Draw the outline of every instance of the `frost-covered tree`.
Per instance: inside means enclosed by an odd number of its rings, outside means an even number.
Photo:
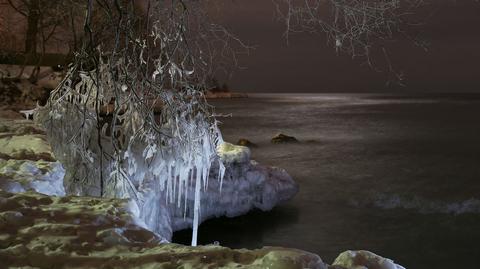
[[[142,191],[148,189],[157,191],[168,202],[185,207],[185,214],[194,214],[194,232],[192,244],[196,244],[201,192],[205,189],[211,168],[219,169],[220,179],[225,169],[215,151],[222,139],[210,106],[206,103],[203,92],[208,86],[207,81],[226,63],[235,61],[236,52],[246,47],[223,27],[210,21],[207,7],[216,1],[174,0],[85,0],[84,37],[64,80],[52,93],[47,105],[38,109],[36,119],[45,126],[56,156],[66,167],[65,186],[69,194],[111,197],[129,197],[142,204]],[[288,32],[320,26],[334,41],[334,45],[356,55],[360,46],[367,55],[371,40],[389,37],[399,21],[399,2],[391,0],[353,1],[334,0],[320,1],[275,0],[279,14],[285,19]],[[332,9],[333,20],[320,20],[321,15],[328,14],[323,7]],[[196,197],[193,206],[187,204],[188,195]],[[191,185],[195,193],[188,193]]]
[[[329,44],[339,53],[345,53],[356,59],[360,59],[377,71],[388,71],[389,79],[388,83],[392,81],[402,84],[403,76],[394,69],[388,54],[388,45],[400,37],[407,39],[426,50],[427,45],[425,41],[421,39],[417,32],[419,27],[422,23],[422,19],[418,12],[423,7],[428,5],[429,0],[305,0],[271,0],[275,5],[279,19],[285,23],[285,36],[287,40],[291,33],[301,32],[320,33],[325,35]],[[387,68],[379,68],[375,62],[380,56]]]

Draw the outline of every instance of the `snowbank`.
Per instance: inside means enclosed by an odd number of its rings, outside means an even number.
[[[64,196],[65,192],[63,185],[63,177],[65,172],[61,164],[55,161],[50,147],[46,141],[42,130],[37,128],[31,121],[23,120],[6,120],[4,119],[0,121],[0,188],[6,191],[13,192],[23,192],[29,190],[33,190],[40,193],[51,195]]]
[[[6,191],[17,193],[32,190],[43,194],[59,196],[65,196],[65,191],[63,185],[63,177],[65,172],[61,164],[57,162],[49,162],[41,160],[37,161],[23,160],[19,160],[9,159],[11,160],[0,159],[0,188]]]
[[[16,194],[0,191],[0,259],[3,265],[14,267],[43,268],[188,268],[296,268],[327,269],[327,267],[317,255],[299,250],[269,247],[257,250],[234,250],[214,245],[195,247],[190,247],[174,244],[162,244],[155,234],[135,224],[127,205],[128,201],[117,199],[103,199],[87,197],[53,197],[31,192]]]

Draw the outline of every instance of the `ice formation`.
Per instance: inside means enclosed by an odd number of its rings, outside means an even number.
[[[247,147],[237,146],[222,141],[216,149],[219,157],[210,170],[206,184],[201,189],[204,193],[198,201],[200,214],[196,221],[200,223],[207,219],[215,217],[226,216],[232,217],[247,213],[251,209],[269,210],[279,203],[293,197],[298,190],[298,186],[285,170],[279,168],[264,166],[250,159],[250,152]],[[8,148],[0,148],[0,155],[6,156],[5,160],[0,157],[0,188],[10,192],[21,192],[32,190],[48,195],[63,196],[67,193],[63,186],[63,179],[66,171],[59,162],[52,159],[53,155],[42,131],[30,121],[16,121],[8,121],[8,126],[1,135],[6,140],[10,141],[17,140],[19,136],[35,134],[41,143],[27,156],[29,159],[15,159],[5,153],[12,153]],[[181,196],[182,200],[165,199],[169,188],[158,189],[157,180],[153,178],[143,180],[141,186],[136,193],[141,199],[132,199],[129,205],[139,225],[153,231],[161,237],[170,240],[173,232],[187,228],[192,228],[195,223],[194,217],[191,213],[195,203],[195,195],[196,185],[190,182],[184,192],[191,195]],[[171,185],[170,192],[174,188],[179,188]],[[139,150],[137,154],[144,153]],[[0,120],[0,124],[6,120]]]
[[[225,168],[216,153],[217,146],[221,146],[222,138],[216,124],[212,109],[205,100],[204,92],[208,87],[208,80],[223,61],[213,61],[234,54],[233,50],[222,50],[221,55],[211,54],[219,39],[227,45],[233,38],[207,20],[206,13],[200,11],[204,6],[196,1],[176,1],[166,4],[161,1],[148,3],[148,9],[129,2],[116,2],[116,9],[105,5],[86,5],[85,28],[87,36],[74,54],[74,59],[70,65],[64,79],[51,94],[46,105],[35,110],[34,117],[46,130],[56,158],[64,165],[66,173],[64,182],[67,194],[134,199],[148,224],[152,217],[163,215],[154,209],[143,208],[147,204],[162,205],[158,201],[150,202],[158,198],[164,199],[165,206],[183,208],[183,218],[192,218],[193,233],[191,245],[197,245],[197,227],[201,220],[201,194],[207,190],[209,175],[215,166],[218,170],[218,180],[223,181]],[[109,14],[100,19],[92,21],[93,14]],[[190,8],[196,12],[187,12]]]
[[[218,153],[222,160],[221,164],[225,170],[213,167],[205,193],[201,198],[201,212],[199,222],[215,217],[225,216],[232,217],[242,215],[255,208],[266,211],[271,209],[276,205],[284,201],[291,199],[298,191],[298,186],[285,170],[279,168],[260,165],[256,161],[250,160],[248,148],[234,145],[225,142],[218,149]],[[172,226],[174,231],[192,227],[193,221],[189,216],[185,217],[181,208],[171,207]],[[218,180],[218,174],[224,172],[224,181]]]
[[[72,82],[72,75],[67,75],[65,81],[52,93],[48,106],[37,108],[36,119],[45,127],[55,155],[66,168],[65,185],[68,194],[126,198],[134,199],[141,207],[151,199],[150,192],[154,192],[165,199],[165,203],[184,208],[184,215],[193,216],[194,235],[191,244],[196,246],[196,234],[199,221],[201,194],[206,188],[212,163],[219,163],[215,148],[223,141],[214,119],[210,119],[207,112],[202,111],[201,101],[202,93],[197,91],[177,92],[164,90],[155,95],[158,99],[150,100],[148,96],[143,96],[144,100],[137,100],[131,93],[119,95],[116,91],[113,80],[109,71],[111,67],[105,64],[99,66],[101,78],[96,78],[93,73],[80,72],[80,81]],[[156,102],[160,103],[161,110],[157,116],[153,108]],[[187,204],[190,196],[194,196],[193,207]],[[145,104],[139,108],[138,102],[151,102],[149,106]],[[117,107],[110,113],[109,106]],[[109,100],[115,100],[114,104],[110,105]],[[188,187],[195,185],[193,192]],[[101,109],[106,110],[103,114],[99,113]]]

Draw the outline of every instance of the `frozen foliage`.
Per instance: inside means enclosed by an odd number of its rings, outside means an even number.
[[[359,251],[347,251],[342,253],[337,257],[332,265],[336,268],[349,269],[405,269],[405,268],[395,263],[391,260],[380,256],[368,251],[361,250]]]
[[[163,198],[165,203],[183,207],[186,217],[189,197],[193,197],[193,208],[188,212],[193,218],[194,233],[191,245],[196,245],[196,234],[199,221],[201,194],[206,188],[212,164],[219,163],[215,148],[222,140],[209,106],[205,102],[203,91],[205,78],[211,70],[212,50],[203,50],[209,48],[211,40],[205,35],[223,32],[211,24],[203,23],[200,5],[194,2],[174,1],[170,4],[154,0],[144,9],[130,3],[116,2],[116,8],[95,4],[88,0],[85,25],[86,38],[65,78],[52,93],[47,105],[37,109],[35,117],[45,128],[55,154],[66,168],[65,185],[68,194],[135,199],[147,221],[159,213],[142,211],[143,205],[150,205],[153,193]],[[99,14],[106,15],[93,23],[92,18]],[[195,13],[189,13],[187,8],[197,8]],[[186,20],[198,23],[186,24]],[[195,186],[191,192],[188,186]]]
[[[306,1],[286,0],[271,0],[275,4],[279,19],[284,22],[286,27],[285,35],[288,39],[289,34],[301,32],[322,33],[326,35],[328,42],[338,53],[343,52],[353,57],[362,59],[371,67],[378,71],[384,71],[389,75],[387,79],[401,83],[404,78],[402,73],[396,71],[392,65],[388,52],[392,42],[400,36],[405,36],[416,45],[426,50],[428,45],[425,41],[419,38],[417,27],[423,24],[417,20],[425,17],[418,14],[422,6],[431,1],[419,0],[409,0],[405,1],[395,0],[315,0]],[[378,58],[379,54],[385,57]]]
[[[194,196],[194,227],[198,225],[201,190],[205,188],[212,163],[218,162],[215,151],[217,143],[222,140],[218,130],[205,113],[193,103],[178,100],[186,97],[166,91],[161,94],[162,108],[159,116],[154,115],[153,108],[142,115],[136,107],[137,103],[130,95],[124,96],[122,115],[117,115],[116,122],[110,122],[104,117],[94,113],[98,102],[90,99],[90,95],[97,95],[106,100],[113,98],[114,92],[107,84],[114,82],[106,79],[93,83],[90,76],[82,74],[82,80],[72,88],[71,81],[67,81],[53,93],[50,105],[46,108],[40,108],[36,118],[45,126],[55,154],[66,168],[65,185],[69,194],[130,198],[134,199],[141,205],[148,203],[150,192],[164,195],[165,203],[174,203],[187,209],[188,195]],[[195,191],[188,193],[188,187],[195,184]],[[84,87],[89,89],[84,92],[75,90]],[[87,108],[83,111],[78,111],[77,106]],[[102,88],[93,85],[105,83]],[[193,91],[188,96],[195,98]],[[144,192],[149,194],[143,197]]]

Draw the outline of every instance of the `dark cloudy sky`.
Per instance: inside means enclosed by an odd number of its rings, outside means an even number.
[[[237,70],[227,82],[232,89],[251,92],[351,92],[400,91],[432,91],[443,92],[447,91],[464,92],[473,91],[480,92],[480,2],[473,0],[437,0],[429,12],[431,17],[425,20],[422,36],[431,43],[428,53],[406,41],[400,41],[393,45],[389,52],[396,69],[404,72],[406,80],[405,88],[387,89],[385,83],[388,79],[385,73],[378,73],[343,55],[337,56],[333,49],[327,46],[324,37],[320,35],[298,34],[291,37],[288,46],[282,35],[285,26],[275,20],[271,0],[241,0],[237,1],[224,1],[222,8],[222,19],[226,25],[244,41],[257,47],[249,56],[241,56],[240,61],[245,70]]]

